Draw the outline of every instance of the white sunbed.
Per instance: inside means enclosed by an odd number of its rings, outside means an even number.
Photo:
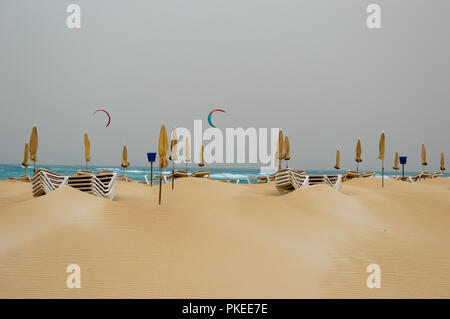
[[[43,169],[40,169],[32,176],[33,196],[41,196],[51,192],[57,188],[66,185],[68,185],[81,191],[89,193],[102,198],[106,198],[112,200],[117,192],[116,181],[117,173],[110,171],[101,171],[97,173],[82,170],[68,176],[60,174]]]
[[[171,178],[172,174],[162,174],[163,183],[167,183],[168,182],[168,178]],[[145,182],[148,185],[152,184],[151,183],[151,179],[150,181],[151,175],[152,174],[147,174],[144,176]],[[160,177],[161,175],[157,174],[159,175],[153,175],[153,182],[154,184],[158,184],[160,181]]]
[[[210,178],[210,171],[208,170],[198,170],[194,172],[190,175],[190,177],[205,178]]]
[[[280,193],[286,193],[303,187],[307,187],[319,184],[325,184],[340,190],[342,186],[342,176],[338,174],[336,175],[307,175],[304,171],[297,172],[288,168],[286,169],[282,169],[277,172],[275,178],[275,186]]]
[[[189,177],[189,172],[186,170],[174,170],[174,174],[173,174],[175,178]]]
[[[402,176],[394,177],[395,180],[406,181],[411,182],[415,182],[429,178],[430,178],[433,176],[429,173],[425,172],[421,172],[413,176],[406,176],[403,178]]]
[[[284,169],[280,169],[275,175],[275,186],[280,193],[284,193],[298,189],[303,186],[305,186],[306,178],[307,175],[304,173],[300,173],[288,168]]]
[[[376,173],[372,171],[370,172],[368,172],[362,173],[360,177],[363,178],[376,177]]]
[[[362,175],[358,172],[354,171],[347,171],[342,177],[342,181],[344,181],[344,182],[351,179],[356,178],[362,177],[360,176]]]
[[[432,176],[429,177],[433,178],[437,178],[442,177],[445,175],[441,172],[436,172],[430,175]]]

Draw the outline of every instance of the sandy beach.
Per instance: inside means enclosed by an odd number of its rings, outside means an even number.
[[[32,198],[31,183],[0,181],[0,298],[77,298],[81,297],[124,298],[415,298],[450,297],[450,231],[450,179],[444,178],[411,183],[389,180],[381,190],[379,178],[357,179],[344,183],[341,192],[322,184],[280,196],[272,183],[257,185],[234,185],[206,179],[187,178],[176,180],[174,192],[170,188],[170,183],[164,185],[162,206],[157,205],[158,188],[136,183],[119,182],[117,195],[113,202],[98,198],[66,186],[39,198]],[[366,267],[373,262],[381,266],[381,289],[369,289],[366,285]],[[66,266],[73,263],[81,266],[81,289],[68,289],[66,285]]]

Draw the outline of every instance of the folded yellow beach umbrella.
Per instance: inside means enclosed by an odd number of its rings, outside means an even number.
[[[442,151],[441,153],[440,165],[440,169],[441,171],[445,171],[445,164],[444,155]]]
[[[85,131],[84,135],[84,139],[85,153],[86,171],[88,168],[88,162],[92,161],[91,160],[90,151],[90,142],[87,134]]]
[[[286,169],[288,166],[287,160],[288,162],[290,159],[290,145],[288,136],[286,134],[284,142],[284,158],[286,161]]]
[[[204,147],[205,146],[201,145],[200,156],[200,163],[198,164],[201,168],[202,167],[205,165],[204,162]]]
[[[174,161],[177,160],[178,160],[177,150],[177,146],[178,140],[176,132],[176,128],[173,128],[171,138],[171,144],[170,142],[171,148],[171,153],[169,157],[169,158],[172,162],[172,191],[174,188],[174,179],[175,181],[174,174]]]
[[[427,166],[427,160],[426,149],[424,144],[422,144],[422,149],[421,154],[422,162],[423,170],[425,170],[424,166]]]
[[[336,152],[336,163],[334,167],[337,170],[341,169],[340,168],[340,152],[338,149]]]
[[[29,166],[28,159],[29,154],[28,143],[25,143],[24,154],[24,158],[21,164],[21,165],[25,167],[25,168]]]
[[[29,152],[28,143],[25,143],[24,154],[24,158],[21,164],[24,168],[24,175],[28,175],[26,173],[27,168],[29,165],[28,160]]]
[[[359,172],[359,163],[362,162],[362,158],[361,156],[362,152],[361,147],[361,142],[359,138],[358,139],[356,149],[356,155],[355,160],[357,163],[357,172]]]
[[[125,168],[129,167],[130,164],[128,160],[127,159],[127,147],[125,144],[123,147],[123,153],[121,167]]]
[[[279,131],[278,148],[279,165],[279,169],[281,169],[281,162],[284,158],[285,157],[283,143],[284,145],[283,133],[281,129]]]
[[[280,168],[280,164],[279,151],[279,141],[278,139],[277,144],[275,155],[275,167]]]
[[[178,160],[177,151],[177,143],[178,141],[176,132],[176,128],[175,127],[172,131],[170,147],[171,147],[171,152],[169,158],[172,161]]]
[[[381,134],[379,144],[379,154],[378,159],[383,160],[385,159],[385,135],[384,130]]]
[[[393,169],[396,170],[396,175],[397,173],[397,171],[400,169],[399,164],[399,157],[398,152],[395,153],[394,164]]]
[[[29,144],[30,158],[33,162],[33,175],[35,171],[35,164],[37,160],[38,139],[37,127],[38,126],[34,125],[30,136]]]
[[[188,171],[188,162],[192,161],[191,160],[190,148],[190,144],[188,136],[186,136],[185,139],[185,155],[186,171]]]
[[[166,130],[164,125],[162,125],[160,132],[158,147],[159,163],[159,165],[161,169],[168,166],[168,162],[166,157],[168,149],[168,140]]]
[[[379,158],[382,162],[382,187],[384,187],[384,168],[385,150],[385,135],[384,130],[381,134],[379,144],[379,153],[378,160]]]
[[[168,166],[168,162],[166,157],[168,149],[168,141],[166,129],[164,125],[161,126],[161,127],[158,146],[159,164],[160,170],[160,177],[159,198],[159,204],[161,204],[162,179],[162,168],[166,167]]]

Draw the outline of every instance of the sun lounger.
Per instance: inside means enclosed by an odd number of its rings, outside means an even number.
[[[68,185],[81,191],[89,193],[102,198],[113,199],[117,191],[116,182],[117,173],[110,171],[101,171],[94,174],[94,172],[82,170],[68,176],[63,175],[43,169],[39,169],[33,176],[31,180],[32,181],[33,195],[36,196],[41,196],[51,192],[57,188],[66,185]]]
[[[67,184],[82,191],[95,195],[102,198],[113,199],[117,191],[116,185],[116,181],[117,173],[109,170],[104,170],[106,171],[101,171],[95,174],[84,171],[79,171],[72,175],[70,175]]]
[[[176,178],[189,177],[189,175],[188,171],[182,170],[174,170],[174,172],[173,173],[165,174],[165,178],[167,181],[172,179],[172,177]],[[159,179],[159,174],[158,177]]]
[[[57,188],[67,184],[68,177],[45,169],[39,168],[34,174],[31,179],[32,185],[32,191],[34,196],[41,196],[51,192]]]
[[[275,182],[275,186],[280,193],[284,193],[292,191],[298,189],[302,187],[306,187],[315,185],[320,184],[325,184],[336,188],[340,191],[342,184],[342,175],[308,175],[303,171],[298,172],[288,168],[279,170],[276,174]]]
[[[210,171],[208,170],[199,170],[194,172],[189,176],[193,177],[204,178],[210,178]]]
[[[359,172],[352,171],[348,171],[342,176],[342,180],[343,182],[354,178],[358,178],[362,176],[361,175]]]
[[[422,180],[429,178],[431,178],[431,174],[427,172],[420,172],[420,173],[415,175],[411,177],[410,176],[411,180],[412,181],[414,182]]]
[[[176,178],[185,177],[189,177],[189,172],[185,170],[174,170],[174,177]]]
[[[305,185],[306,179],[306,174],[300,173],[288,168],[284,169],[280,169],[275,175],[275,186],[280,193],[284,193],[292,191],[301,187]]]
[[[153,183],[155,184],[159,184],[161,175],[157,174],[159,175],[153,175]],[[171,178],[172,174],[162,174],[162,177],[163,183],[167,183],[168,181],[168,177]],[[147,174],[144,176],[145,182],[148,186],[149,185],[151,184],[150,177],[151,179],[151,174]]]
[[[325,184],[340,190],[342,186],[342,176],[338,174],[336,175],[309,175],[308,178],[307,182],[308,186],[311,186],[319,184]]]
[[[302,175],[306,175],[306,172],[302,170],[292,170],[298,174]],[[275,179],[277,172],[269,176],[269,181],[275,181]]]
[[[436,172],[432,174],[431,177],[432,178],[437,178],[442,177],[445,175],[441,172]]]
[[[429,173],[425,172],[421,172],[413,176],[405,176],[404,178],[400,176],[393,178],[396,180],[412,182],[415,182],[429,178],[430,178],[433,176]]]
[[[360,177],[362,178],[375,177],[376,177],[376,173],[374,172],[366,172],[362,174],[361,175]]]
[[[270,176],[262,176],[258,175],[256,176],[248,176],[246,177],[248,184],[259,184],[268,183],[270,180]]]

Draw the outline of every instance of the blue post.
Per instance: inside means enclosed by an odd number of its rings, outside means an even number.
[[[147,159],[149,163],[150,161],[151,169],[151,186],[152,188],[153,180],[153,162],[155,162],[156,158],[156,153],[147,153]]]
[[[400,163],[402,166],[402,179],[404,179],[404,165],[407,164],[407,157],[405,156],[401,156],[399,157]]]

